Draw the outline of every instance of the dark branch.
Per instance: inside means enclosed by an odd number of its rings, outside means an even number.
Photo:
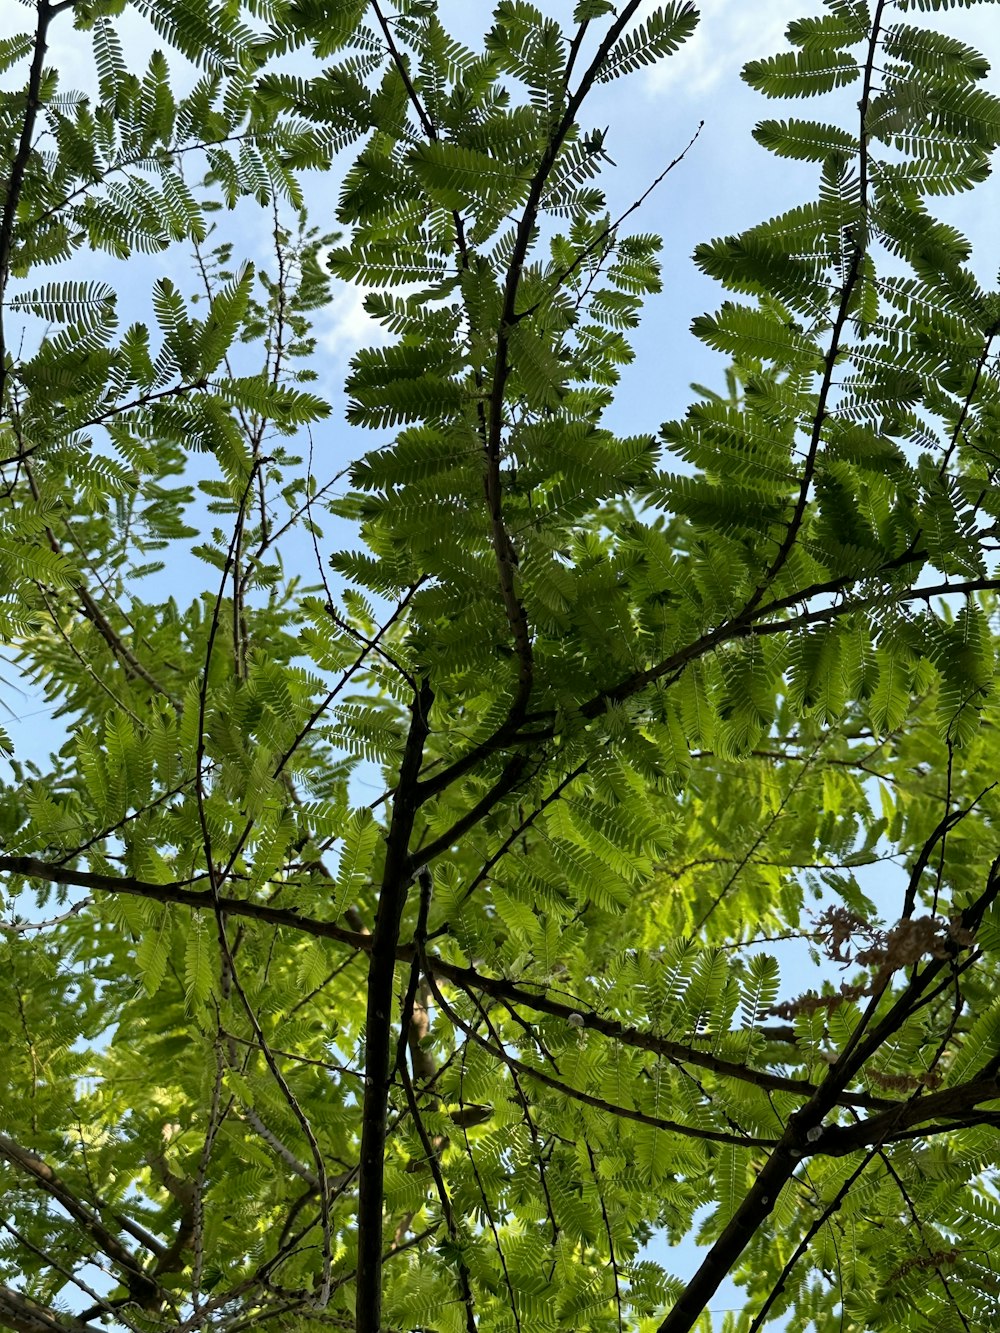
[[[391,1065],[391,1032],[395,967],[403,909],[414,868],[409,858],[409,843],[418,806],[416,784],[430,725],[429,715],[434,696],[426,681],[412,703],[410,725],[396,788],[386,846],[386,856],[374,928],[370,939],[365,1041],[365,1086],[362,1116],[358,1211],[357,1333],[381,1333],[382,1222],[384,1193],[384,1164]]]
[[[807,1080],[778,1075],[726,1060],[704,1050],[643,1031],[598,1014],[581,1004],[571,1005],[530,990],[507,979],[490,977],[471,967],[463,967],[427,953],[427,965],[432,974],[455,985],[568,1022],[571,1015],[581,1020],[581,1030],[592,1030],[612,1040],[774,1092],[784,1092],[807,1098],[815,1093],[818,1086]],[[216,909],[211,894],[192,890],[183,883],[157,884],[66,869],[33,858],[0,856],[0,872],[111,894],[125,894],[210,912]],[[369,953],[374,943],[372,934],[349,930],[333,922],[300,915],[294,908],[277,908],[266,904],[220,895],[218,905],[227,917],[253,919],[315,937],[331,939],[359,953]],[[844,1091],[838,1098],[840,1104],[873,1110],[889,1109],[895,1104],[891,1099]],[[411,962],[416,954],[413,944],[398,944],[394,955],[399,962]],[[762,1034],[772,1040],[792,1040],[793,1029],[781,1029],[782,1037],[766,1031]]]
[[[0,1134],[0,1156],[18,1171],[31,1179],[76,1221],[98,1250],[110,1260],[119,1271],[133,1299],[146,1308],[161,1297],[158,1284],[143,1268],[139,1261],[105,1225],[96,1211],[81,1200],[77,1195],[43,1159],[24,1148],[6,1135]]]
[[[30,157],[38,113],[41,105],[40,94],[47,44],[48,26],[59,7],[53,8],[47,0],[39,0],[37,7],[37,23],[27,89],[25,110],[19,142],[3,192],[2,212],[0,212],[0,415],[4,410],[6,380],[8,372],[6,362],[6,343],[3,321],[3,307],[9,275],[15,221]]]
[[[460,1017],[442,994],[433,977],[433,973],[428,972],[431,988],[438,1003],[451,1022],[463,1031],[469,1039],[508,1066],[510,1070],[542,1084],[571,1099],[576,1100],[612,1116],[633,1121],[686,1137],[738,1146],[749,1149],[774,1147],[776,1141],[692,1126],[648,1114],[636,1108],[622,1106],[584,1092],[518,1059],[506,1047],[487,1040]]]
[[[6,1286],[0,1286],[0,1324],[16,1333],[104,1333],[100,1327],[41,1305],[18,1291]]]

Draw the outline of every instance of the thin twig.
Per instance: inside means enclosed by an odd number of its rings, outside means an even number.
[[[798,1261],[804,1256],[814,1238],[830,1218],[842,1205],[849,1192],[861,1177],[874,1158],[881,1150],[875,1146],[867,1154],[855,1170],[845,1179],[837,1193],[824,1207],[819,1216],[815,1219],[783,1267],[764,1303],[746,1333],[758,1333],[763,1327],[770,1309],[781,1294]]]
[[[747,1137],[728,1132],[701,1128],[651,1115],[638,1109],[619,1105],[580,1090],[522,1061],[509,1052],[503,1044],[498,1044],[485,1039],[461,1017],[443,996],[433,976],[433,972],[428,972],[433,995],[450,1021],[462,1030],[475,1043],[506,1065],[512,1071],[541,1083],[567,1097],[616,1117],[629,1120],[683,1136],[713,1142],[737,1145],[744,1148],[775,1148],[777,1141],[773,1139]]]
[[[774,1074],[720,1058],[711,1051],[678,1042],[600,1014],[581,1002],[570,1005],[501,977],[492,977],[473,968],[456,965],[432,954],[425,955],[430,973],[467,991],[472,990],[568,1022],[572,1016],[583,1030],[592,1030],[612,1040],[772,1091],[790,1093],[808,1100],[819,1088],[810,1081]],[[227,917],[257,920],[313,937],[331,939],[351,949],[355,955],[370,953],[374,943],[372,934],[349,930],[333,921],[311,918],[291,909],[278,908],[254,901],[192,890],[182,881],[165,884],[148,883],[131,877],[113,877],[51,865],[36,858],[0,855],[0,872],[83,888],[93,892],[127,895],[212,912],[218,907]],[[897,1104],[894,1100],[845,1091],[838,1093],[838,1103],[876,1110],[887,1109]],[[415,953],[412,944],[397,944],[395,955],[398,962],[411,962]],[[773,1039],[790,1040],[794,1034],[789,1030],[788,1035]]]

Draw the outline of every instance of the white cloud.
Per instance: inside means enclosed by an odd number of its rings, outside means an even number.
[[[653,66],[647,77],[647,89],[655,94],[667,90],[687,96],[702,97],[721,83],[731,87],[746,60],[770,55],[781,48],[784,31],[790,21],[816,9],[815,0],[759,0],[749,4],[744,0],[708,0],[702,7],[700,23],[693,37],[672,57]]]
[[[666,90],[688,96],[702,96],[721,84],[730,87],[746,60],[768,56],[787,47],[783,35],[790,21],[823,11],[819,0],[707,0],[701,5],[701,20],[695,34],[674,57],[658,63],[649,71],[646,82],[647,90],[656,94]],[[993,69],[987,85],[996,88],[1000,82],[1000,24],[991,5],[972,6],[944,13],[913,10],[895,14],[890,21],[934,28],[958,37],[991,58]],[[655,6],[651,0],[643,12]]]
[[[8,37],[16,33],[33,29],[35,24],[34,6],[28,6],[22,2],[13,6],[9,4],[0,10],[0,37]]]
[[[330,356],[344,362],[360,347],[385,343],[388,337],[386,330],[364,308],[365,290],[352,284],[337,283],[331,300],[324,310],[318,336],[318,343]]]
[[[92,33],[77,31],[73,26],[73,14],[68,11],[55,17],[48,28],[46,66],[59,71],[60,92],[77,91],[93,98],[97,96],[98,78],[94,62]],[[170,45],[137,10],[130,6],[112,21],[112,27],[117,34],[129,68],[140,77],[145,72],[152,51],[159,49],[166,54],[171,69],[171,84],[176,96],[182,96],[194,85],[199,73],[190,62]],[[9,0],[0,0],[0,39],[24,32],[33,33],[37,24],[33,5],[29,8]],[[11,88],[22,86],[28,74],[30,54],[0,75],[0,87]]]

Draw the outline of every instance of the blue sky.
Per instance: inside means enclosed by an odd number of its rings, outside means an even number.
[[[587,127],[610,127],[605,147],[617,165],[603,180],[613,215],[623,212],[681,150],[704,119],[699,141],[630,223],[633,228],[663,235],[664,291],[648,304],[646,318],[635,338],[636,360],[625,372],[610,424],[623,433],[655,431],[662,421],[681,414],[690,400],[689,381],[722,387],[724,362],[690,337],[690,319],[722,301],[722,292],[697,273],[689,256],[697,242],[738,230],[810,196],[816,170],[774,158],[754,143],[750,131],[757,118],[789,114],[785,105],[769,103],[741,83],[738,72],[746,60],[775,53],[788,20],[822,10],[809,0],[705,0],[699,32],[678,54],[654,69],[597,89],[584,116]],[[362,292],[339,283],[331,307],[318,317],[320,380],[336,404],[350,355],[378,333],[363,311]],[[122,321],[148,318],[148,289],[154,277],[168,271],[186,292],[196,288],[184,251],[119,264],[105,257],[77,257],[73,277],[104,277],[119,288]],[[1000,188],[994,177],[972,195],[936,202],[936,208],[973,238],[976,248],[975,268],[982,282],[996,286],[1000,252]],[[43,755],[60,741],[63,729],[36,695],[0,683],[0,697],[11,711],[2,718],[21,756]],[[1000,17],[995,6],[930,15],[930,20],[981,49],[1000,67]],[[92,91],[96,84],[87,46],[78,41],[65,15],[53,27],[49,60],[63,71],[63,86]],[[349,432],[338,410],[316,433],[325,473],[332,474],[374,443],[373,436]],[[474,44],[489,22],[490,6],[477,0],[441,0],[442,17],[458,36]],[[141,68],[158,40],[142,18],[130,9],[119,23],[122,39],[132,68]],[[313,181],[309,214],[321,228],[332,224],[338,178]],[[0,37],[30,26],[33,13],[10,0],[0,0]],[[246,229],[247,257],[266,262],[268,219],[262,217],[259,229]],[[693,1247],[686,1245],[667,1257],[668,1266],[680,1273],[695,1260]],[[539,0],[546,12],[568,17],[571,0]],[[199,592],[206,567],[191,561],[189,597]],[[718,1311],[739,1302],[724,1290],[714,1304]],[[180,82],[186,78],[181,59],[170,57]],[[10,683],[15,673],[0,665],[0,677]],[[989,86],[1000,92],[1000,78],[994,69]],[[838,104],[849,114],[851,90]],[[790,971],[806,971],[800,955]]]

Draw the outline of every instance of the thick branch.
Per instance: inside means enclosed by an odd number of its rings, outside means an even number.
[[[17,1333],[101,1333],[97,1325],[88,1323],[41,1305],[16,1290],[6,1286],[0,1286],[0,1325]]]
[[[113,1233],[106,1228],[97,1213],[81,1201],[74,1192],[45,1161],[22,1147],[8,1136],[0,1134],[0,1156],[23,1174],[31,1178],[73,1218],[95,1245],[122,1273],[124,1281],[134,1300],[146,1307],[160,1295],[157,1284],[143,1269],[138,1261]]]
[[[940,1132],[950,1127],[946,1125],[931,1126],[928,1122],[938,1118],[967,1120],[971,1112],[981,1103],[1000,1099],[1000,1082],[995,1078],[986,1078],[912,1098],[881,1114],[848,1126],[833,1126],[825,1128],[810,1150],[825,1155],[842,1156],[873,1144],[889,1143],[913,1127],[924,1125],[928,1132]],[[983,1123],[993,1123],[996,1118],[985,1112],[981,1119]]]
[[[690,1333],[715,1291],[774,1209],[779,1192],[788,1183],[811,1144],[832,1131],[821,1126],[847,1084],[888,1039],[898,1032],[942,970],[954,961],[950,953],[915,970],[908,983],[880,1021],[867,1033],[891,977],[884,973],[865,1012],[826,1078],[804,1107],[792,1115],[778,1145],[690,1283],[658,1328],[658,1333]],[[960,927],[973,933],[1000,892],[1000,857],[991,866],[985,889],[977,901],[961,912]]]
[[[358,1267],[356,1309],[356,1333],[381,1333],[382,1220],[384,1192],[384,1157],[392,1055],[391,1032],[395,967],[401,921],[413,868],[409,856],[409,843],[418,806],[416,784],[429,727],[429,711],[434,697],[426,681],[413,701],[409,731],[399,773],[386,847],[385,864],[374,928],[370,941],[365,1043],[365,1088],[362,1115],[358,1211]]]
[[[773,1074],[721,1058],[712,1053],[630,1026],[579,1005],[574,1006],[530,990],[507,979],[493,977],[427,953],[427,967],[434,976],[466,990],[476,990],[491,997],[569,1022],[636,1049],[646,1050],[676,1062],[688,1064],[774,1092],[788,1092],[808,1099],[818,1088],[808,1080]],[[216,909],[216,902],[209,893],[193,891],[184,884],[153,884],[129,878],[116,878],[54,866],[35,858],[0,856],[0,871],[104,893],[136,896],[210,912]],[[333,922],[302,916],[294,908],[277,908],[269,905],[220,895],[217,904],[227,917],[253,919],[315,937],[331,939],[363,954],[372,951],[373,935],[349,930]],[[840,1104],[871,1110],[886,1110],[895,1104],[892,1099],[845,1091],[837,1098]],[[396,944],[395,960],[408,963],[416,956],[413,944]],[[766,1039],[777,1040],[774,1033],[764,1032]],[[790,1030],[782,1039],[789,1041],[794,1034]]]

